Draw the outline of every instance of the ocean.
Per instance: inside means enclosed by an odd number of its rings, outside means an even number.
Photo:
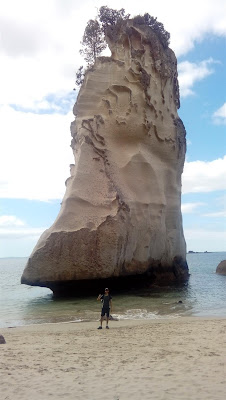
[[[226,251],[216,253],[193,253],[186,255],[190,273],[189,283],[181,287],[152,288],[124,294],[112,294],[113,300],[113,311],[112,316],[118,319],[147,319],[178,318],[185,316],[209,316],[226,317],[226,276],[217,275],[215,271],[219,262],[226,258]],[[20,285],[20,280],[27,258],[1,258],[0,263],[0,297],[1,301],[0,312],[0,327],[11,327],[35,324],[65,322],[95,321],[99,320],[101,304],[96,301],[96,297],[85,296],[81,298],[74,298],[58,299],[54,297],[49,289],[24,285]]]

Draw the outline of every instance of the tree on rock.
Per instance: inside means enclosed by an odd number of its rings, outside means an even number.
[[[114,9],[109,8],[106,6],[102,6],[99,11],[98,16],[102,26],[104,33],[108,26],[115,26],[118,22],[129,19],[130,15],[130,14],[125,15],[125,9],[116,10]]]
[[[164,25],[160,22],[158,22],[157,18],[155,18],[149,14],[145,12],[144,16],[139,15],[135,17],[134,18],[133,20],[135,24],[140,25],[145,25],[150,27],[155,33],[158,37],[164,48],[166,48],[169,46],[170,40],[170,33],[168,32],[164,29]]]
[[[102,51],[107,47],[106,37],[112,40],[117,39],[117,34],[122,24],[130,18],[130,14],[125,14],[125,10],[123,8],[119,10],[112,9],[106,6],[102,6],[99,10],[97,19],[93,20],[94,19],[89,20],[85,29],[82,41],[81,43],[83,48],[79,51],[87,63],[88,68],[93,66],[97,57],[101,55]],[[170,39],[170,35],[164,28],[163,24],[157,21],[157,19],[146,13],[142,16],[138,15],[131,20],[136,25],[147,25],[157,35],[164,48],[168,47]],[[76,73],[76,85],[80,87],[83,82],[86,69],[81,66]]]
[[[94,63],[96,59],[106,47],[107,46],[105,41],[104,38],[103,32],[99,23],[97,20],[89,20],[85,29],[82,42],[81,43],[83,47],[80,51],[88,65],[88,66],[92,66]]]

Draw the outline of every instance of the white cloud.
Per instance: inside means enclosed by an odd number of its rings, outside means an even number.
[[[186,53],[192,49],[197,41],[200,42],[209,34],[213,34],[221,36],[226,34],[226,8],[224,0],[188,0],[190,1],[173,0],[170,2],[166,0],[162,0],[161,2],[157,2],[151,3],[151,7],[148,7],[150,14],[155,13],[159,20],[164,23],[165,27],[171,34],[171,47],[176,53],[177,57]]]
[[[0,17],[1,35],[1,51],[7,55],[14,57],[17,57],[26,55],[31,56],[41,50],[40,46],[43,41],[44,43],[44,36],[45,36],[43,31],[38,31],[38,27],[28,22],[28,20],[25,24],[22,20],[18,20],[18,18],[14,18]]]
[[[200,207],[206,204],[201,202],[197,202],[195,203],[183,203],[181,206],[181,210],[183,214],[187,214],[194,213],[198,207]]]
[[[1,3],[0,17],[4,24],[2,28],[0,41],[1,45],[0,50],[0,62],[1,66],[0,85],[1,89],[0,96],[0,104],[17,104],[25,107],[29,107],[35,102],[41,102],[49,93],[68,92],[73,90],[75,79],[75,71],[77,67],[81,62],[81,58],[78,51],[80,46],[81,35],[86,23],[87,14],[82,11],[77,1],[74,2],[73,11],[68,5],[69,1],[65,2],[63,9],[68,13],[65,19],[59,11],[62,6],[61,2],[52,0],[44,1],[32,1],[21,0],[18,8],[18,1],[8,0],[3,6]]]
[[[0,228],[0,238],[3,239],[13,239],[30,238],[35,237],[37,240],[46,228],[34,228],[14,229],[8,229]]]
[[[215,212],[204,214],[202,215],[204,216],[216,218],[226,218],[226,210],[222,210],[224,211]]]
[[[210,192],[220,190],[226,190],[226,155],[224,158],[215,160],[209,162],[201,161],[185,162],[184,171],[182,177],[182,190],[183,194],[187,193]]]
[[[20,106],[29,108],[30,107],[38,109],[37,105],[45,99],[49,94],[53,93],[57,96],[61,94],[61,96],[73,93],[73,89],[75,80],[75,67],[74,63],[69,61],[67,57],[65,59],[65,64],[59,59],[60,55],[58,57],[50,52],[48,55],[43,54],[43,59],[39,56],[35,56],[31,58],[22,56],[16,59],[0,54],[0,62],[1,66],[0,83],[1,90],[0,95],[0,104],[5,105],[15,104]]]
[[[65,191],[65,181],[69,175],[69,164],[74,162],[72,150],[70,147],[70,124],[74,118],[71,113],[67,115],[51,114],[41,114],[25,113],[16,111],[9,107],[2,107],[0,110],[0,134],[1,138],[0,157],[0,197],[5,198],[20,198],[45,200],[54,199],[61,199]]]
[[[214,71],[212,67],[213,64],[217,62],[210,58],[208,60],[204,60],[200,62],[196,63],[192,63],[188,61],[184,61],[178,64],[178,76],[180,87],[180,91],[181,97],[186,97],[190,95],[194,95],[193,87],[195,83],[202,80],[213,73]]]
[[[1,215],[0,218],[0,236],[1,240],[6,239],[18,239],[27,238],[31,239],[32,238],[37,240],[46,228],[37,228],[27,227],[24,221],[13,215]]]
[[[46,228],[34,228],[26,226],[26,223],[19,218],[14,215],[1,215],[0,218],[0,236],[1,240],[6,239],[29,239],[37,240]]]
[[[212,252],[225,251],[226,249],[226,232],[222,231],[213,230],[209,230],[203,229],[200,225],[199,227],[195,227],[191,229],[184,229],[184,233],[187,246],[187,250],[198,251],[214,251]]]
[[[226,123],[226,101],[220,108],[213,113],[213,119],[214,123],[218,124],[222,124],[225,125]]]
[[[11,227],[24,226],[25,224],[24,222],[15,216],[9,215],[3,215],[1,216],[0,217],[0,227]]]

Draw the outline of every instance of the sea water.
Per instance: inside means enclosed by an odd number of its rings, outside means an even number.
[[[187,255],[187,261],[189,266],[190,276],[188,283],[181,287],[154,288],[119,294],[112,293],[113,299],[113,317],[120,319],[144,319],[177,318],[184,316],[211,316],[226,317],[226,276],[216,275],[216,268],[220,261],[226,258],[226,252],[220,253],[192,253]],[[24,285],[20,285],[20,280],[27,258],[6,258],[0,260],[0,327],[19,326],[33,324],[64,322],[97,321],[99,317],[101,304],[96,301],[96,297],[91,297],[85,292],[83,297],[77,298],[58,299],[54,297],[49,289]]]

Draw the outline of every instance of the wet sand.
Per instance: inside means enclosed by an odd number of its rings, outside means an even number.
[[[1,329],[0,333],[4,336],[7,344],[0,344],[0,400],[39,400],[58,399],[75,400],[79,399],[94,400],[106,399],[111,400],[165,400],[200,399],[221,400],[225,399],[226,391],[226,319],[212,318],[182,318],[167,320],[132,321],[128,320],[110,321],[110,330],[105,329],[105,322],[102,330],[97,330],[98,322],[68,323],[37,325],[22,327]]]

